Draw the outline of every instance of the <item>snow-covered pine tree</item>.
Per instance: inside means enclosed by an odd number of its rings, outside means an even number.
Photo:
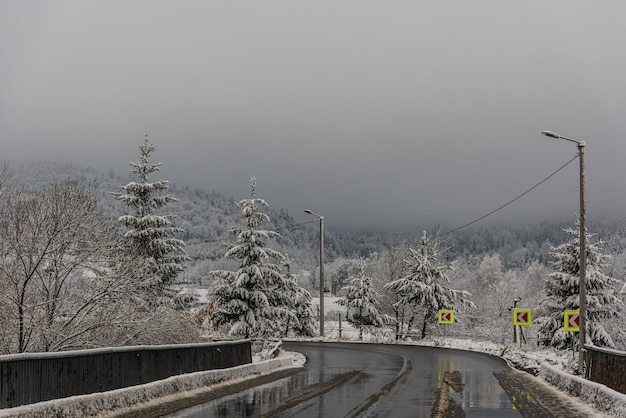
[[[418,307],[413,307],[398,304],[399,296],[396,292],[384,287],[384,285],[405,276],[408,271],[408,266],[404,260],[409,256],[409,243],[405,243],[391,247],[381,254],[369,260],[377,266],[377,272],[373,275],[374,279],[374,287],[380,292],[381,297],[377,299],[381,302],[380,310],[394,318],[395,328],[395,337],[398,341],[406,332],[406,320],[410,318]]]
[[[541,304],[541,308],[548,314],[537,319],[539,344],[561,349],[573,347],[578,341],[577,333],[564,331],[564,310],[578,310],[580,306],[579,294],[580,224],[577,220],[577,229],[565,228],[565,232],[572,237],[570,241],[556,247],[552,247],[551,254],[554,260],[550,265],[555,271],[549,274],[544,283],[546,297]],[[603,252],[604,242],[590,242],[593,235],[585,231],[586,241],[586,340],[598,346],[614,348],[615,344],[602,325],[603,320],[616,316],[619,308],[622,304],[621,300],[615,296],[615,290],[618,280],[608,276],[603,271],[611,257]]]
[[[394,321],[390,316],[380,313],[377,307],[380,303],[377,298],[381,295],[373,288],[371,279],[366,273],[366,262],[362,259],[358,264],[358,274],[350,280],[351,284],[346,286],[342,289],[347,295],[337,300],[338,304],[348,307],[348,310],[353,309],[352,317],[347,317],[350,322],[359,327],[359,339],[362,340],[363,336],[363,327],[368,326],[381,327],[385,324]]]
[[[146,287],[164,290],[169,286],[184,269],[184,262],[190,260],[185,251],[185,243],[175,237],[184,231],[171,225],[175,215],[157,215],[156,211],[169,203],[177,201],[177,199],[167,194],[158,194],[168,189],[170,183],[166,180],[161,180],[154,182],[149,182],[149,175],[159,170],[162,163],[151,163],[150,158],[157,147],[150,143],[146,132],[143,143],[139,146],[140,152],[140,161],[128,163],[133,167],[130,173],[139,179],[120,187],[121,191],[112,193],[117,199],[122,201],[135,211],[131,214],[122,216],[118,219],[128,228],[124,235],[128,240],[132,251],[136,252],[137,257],[144,258],[150,267],[151,277],[146,278]]]
[[[285,277],[287,288],[287,300],[290,304],[290,308],[294,313],[298,321],[293,324],[287,325],[285,329],[285,335],[289,334],[290,327],[297,336],[315,336],[315,324],[311,293],[305,289],[298,285],[296,278],[291,272],[291,265],[293,261],[287,254],[283,260],[283,264],[286,269]]]
[[[245,223],[244,228],[233,228],[230,232],[238,238],[224,256],[239,259],[239,266],[237,270],[219,270],[211,272],[215,278],[223,279],[223,284],[216,286],[213,297],[219,308],[212,314],[212,320],[215,325],[230,325],[229,334],[247,338],[256,337],[269,337],[283,335],[286,323],[295,323],[299,320],[289,308],[287,279],[281,274],[280,266],[273,261],[283,262],[283,255],[267,246],[266,240],[278,237],[278,232],[258,229],[264,223],[269,222],[269,216],[261,211],[261,207],[269,206],[264,200],[256,197],[256,178],[252,177],[250,182],[251,188],[251,198],[242,200],[238,204]]]
[[[452,270],[453,266],[443,261],[443,252],[440,248],[439,235],[437,230],[431,237],[424,231],[419,243],[418,250],[410,248],[410,258],[405,260],[409,268],[409,274],[402,278],[386,284],[385,287],[398,293],[400,297],[399,305],[405,305],[422,306],[424,310],[424,320],[421,333],[422,338],[426,337],[427,326],[437,318],[438,309],[454,310],[458,305],[469,307],[475,307],[474,303],[469,300],[470,294],[465,291],[452,289],[446,284],[450,282],[448,272]]]

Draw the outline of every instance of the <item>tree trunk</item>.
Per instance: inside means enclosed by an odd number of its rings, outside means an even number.
[[[396,324],[395,329],[396,327],[395,336],[395,340],[398,341],[400,336],[401,327],[400,318],[400,314],[398,309],[396,309],[395,312]]]
[[[363,336],[363,321],[362,312],[362,308],[360,308],[359,311],[359,340],[361,340],[362,342]]]
[[[407,326],[406,331],[404,334],[404,338],[406,339],[407,335],[410,331],[415,318],[415,313],[412,313],[412,314],[407,322]]]

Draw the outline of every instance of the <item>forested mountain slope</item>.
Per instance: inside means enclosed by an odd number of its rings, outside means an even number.
[[[192,260],[181,280],[190,284],[207,286],[212,279],[210,271],[223,267],[232,262],[223,258],[228,243],[233,241],[229,229],[241,225],[241,215],[235,203],[247,196],[232,196],[216,191],[171,184],[168,193],[179,200],[166,208],[167,213],[176,214],[175,225],[186,230],[181,237],[187,244],[187,251]],[[534,261],[545,263],[549,256],[550,246],[563,243],[567,238],[563,228],[574,225],[575,219],[566,219],[561,222],[548,222],[513,226],[499,225],[490,225],[487,219],[477,226],[460,230],[447,236],[448,256],[451,260],[462,259],[470,265],[478,265],[485,255],[498,253],[505,269],[526,267]],[[129,181],[128,176],[119,176],[111,170],[107,173],[89,168],[75,166],[70,162],[62,164],[44,161],[24,163],[9,162],[12,186],[29,190],[40,188],[44,185],[70,179],[88,183],[96,189],[100,200],[101,212],[113,223],[129,210],[110,194]],[[433,225],[418,225],[399,230],[354,230],[327,223],[325,231],[325,260],[329,263],[338,258],[366,258],[375,252],[379,253],[396,244],[417,239],[423,230],[432,229]],[[280,233],[281,237],[273,247],[295,259],[292,271],[309,270],[317,266],[318,242],[318,222],[303,215],[296,217],[281,208],[272,207],[272,202],[268,201],[271,224],[266,227]],[[589,223],[589,230],[608,241],[612,254],[621,254],[626,243],[626,235],[613,221],[593,222]],[[261,189],[259,197],[264,197]]]

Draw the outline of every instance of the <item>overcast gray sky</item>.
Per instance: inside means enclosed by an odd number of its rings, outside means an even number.
[[[242,198],[248,197],[250,175],[258,176],[258,194],[273,207],[288,209],[297,219],[308,220],[305,207],[324,215],[328,223],[380,225],[400,221],[427,227],[435,220],[451,227],[476,219],[530,188],[577,154],[576,144],[539,135],[544,128],[587,142],[587,196],[589,218],[626,216],[626,47],[626,1],[418,1],[321,0],[311,1],[35,1],[0,1],[0,152],[4,159],[68,161],[126,175],[146,129],[159,148],[154,158],[164,164],[158,175],[180,185],[197,186]],[[543,185],[491,218],[498,221],[574,217],[578,212],[578,166],[575,161]]]

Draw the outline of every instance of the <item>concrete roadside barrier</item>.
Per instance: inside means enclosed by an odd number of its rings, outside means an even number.
[[[0,418],[23,418],[37,416],[62,416],[66,418],[93,417],[114,415],[116,411],[135,408],[150,402],[158,402],[165,399],[198,391],[208,391],[214,388],[243,381],[282,370],[302,367],[292,365],[292,357],[281,357],[267,360],[230,368],[198,372],[175,376],[155,382],[104,392],[58,399],[12,408],[0,409]]]

